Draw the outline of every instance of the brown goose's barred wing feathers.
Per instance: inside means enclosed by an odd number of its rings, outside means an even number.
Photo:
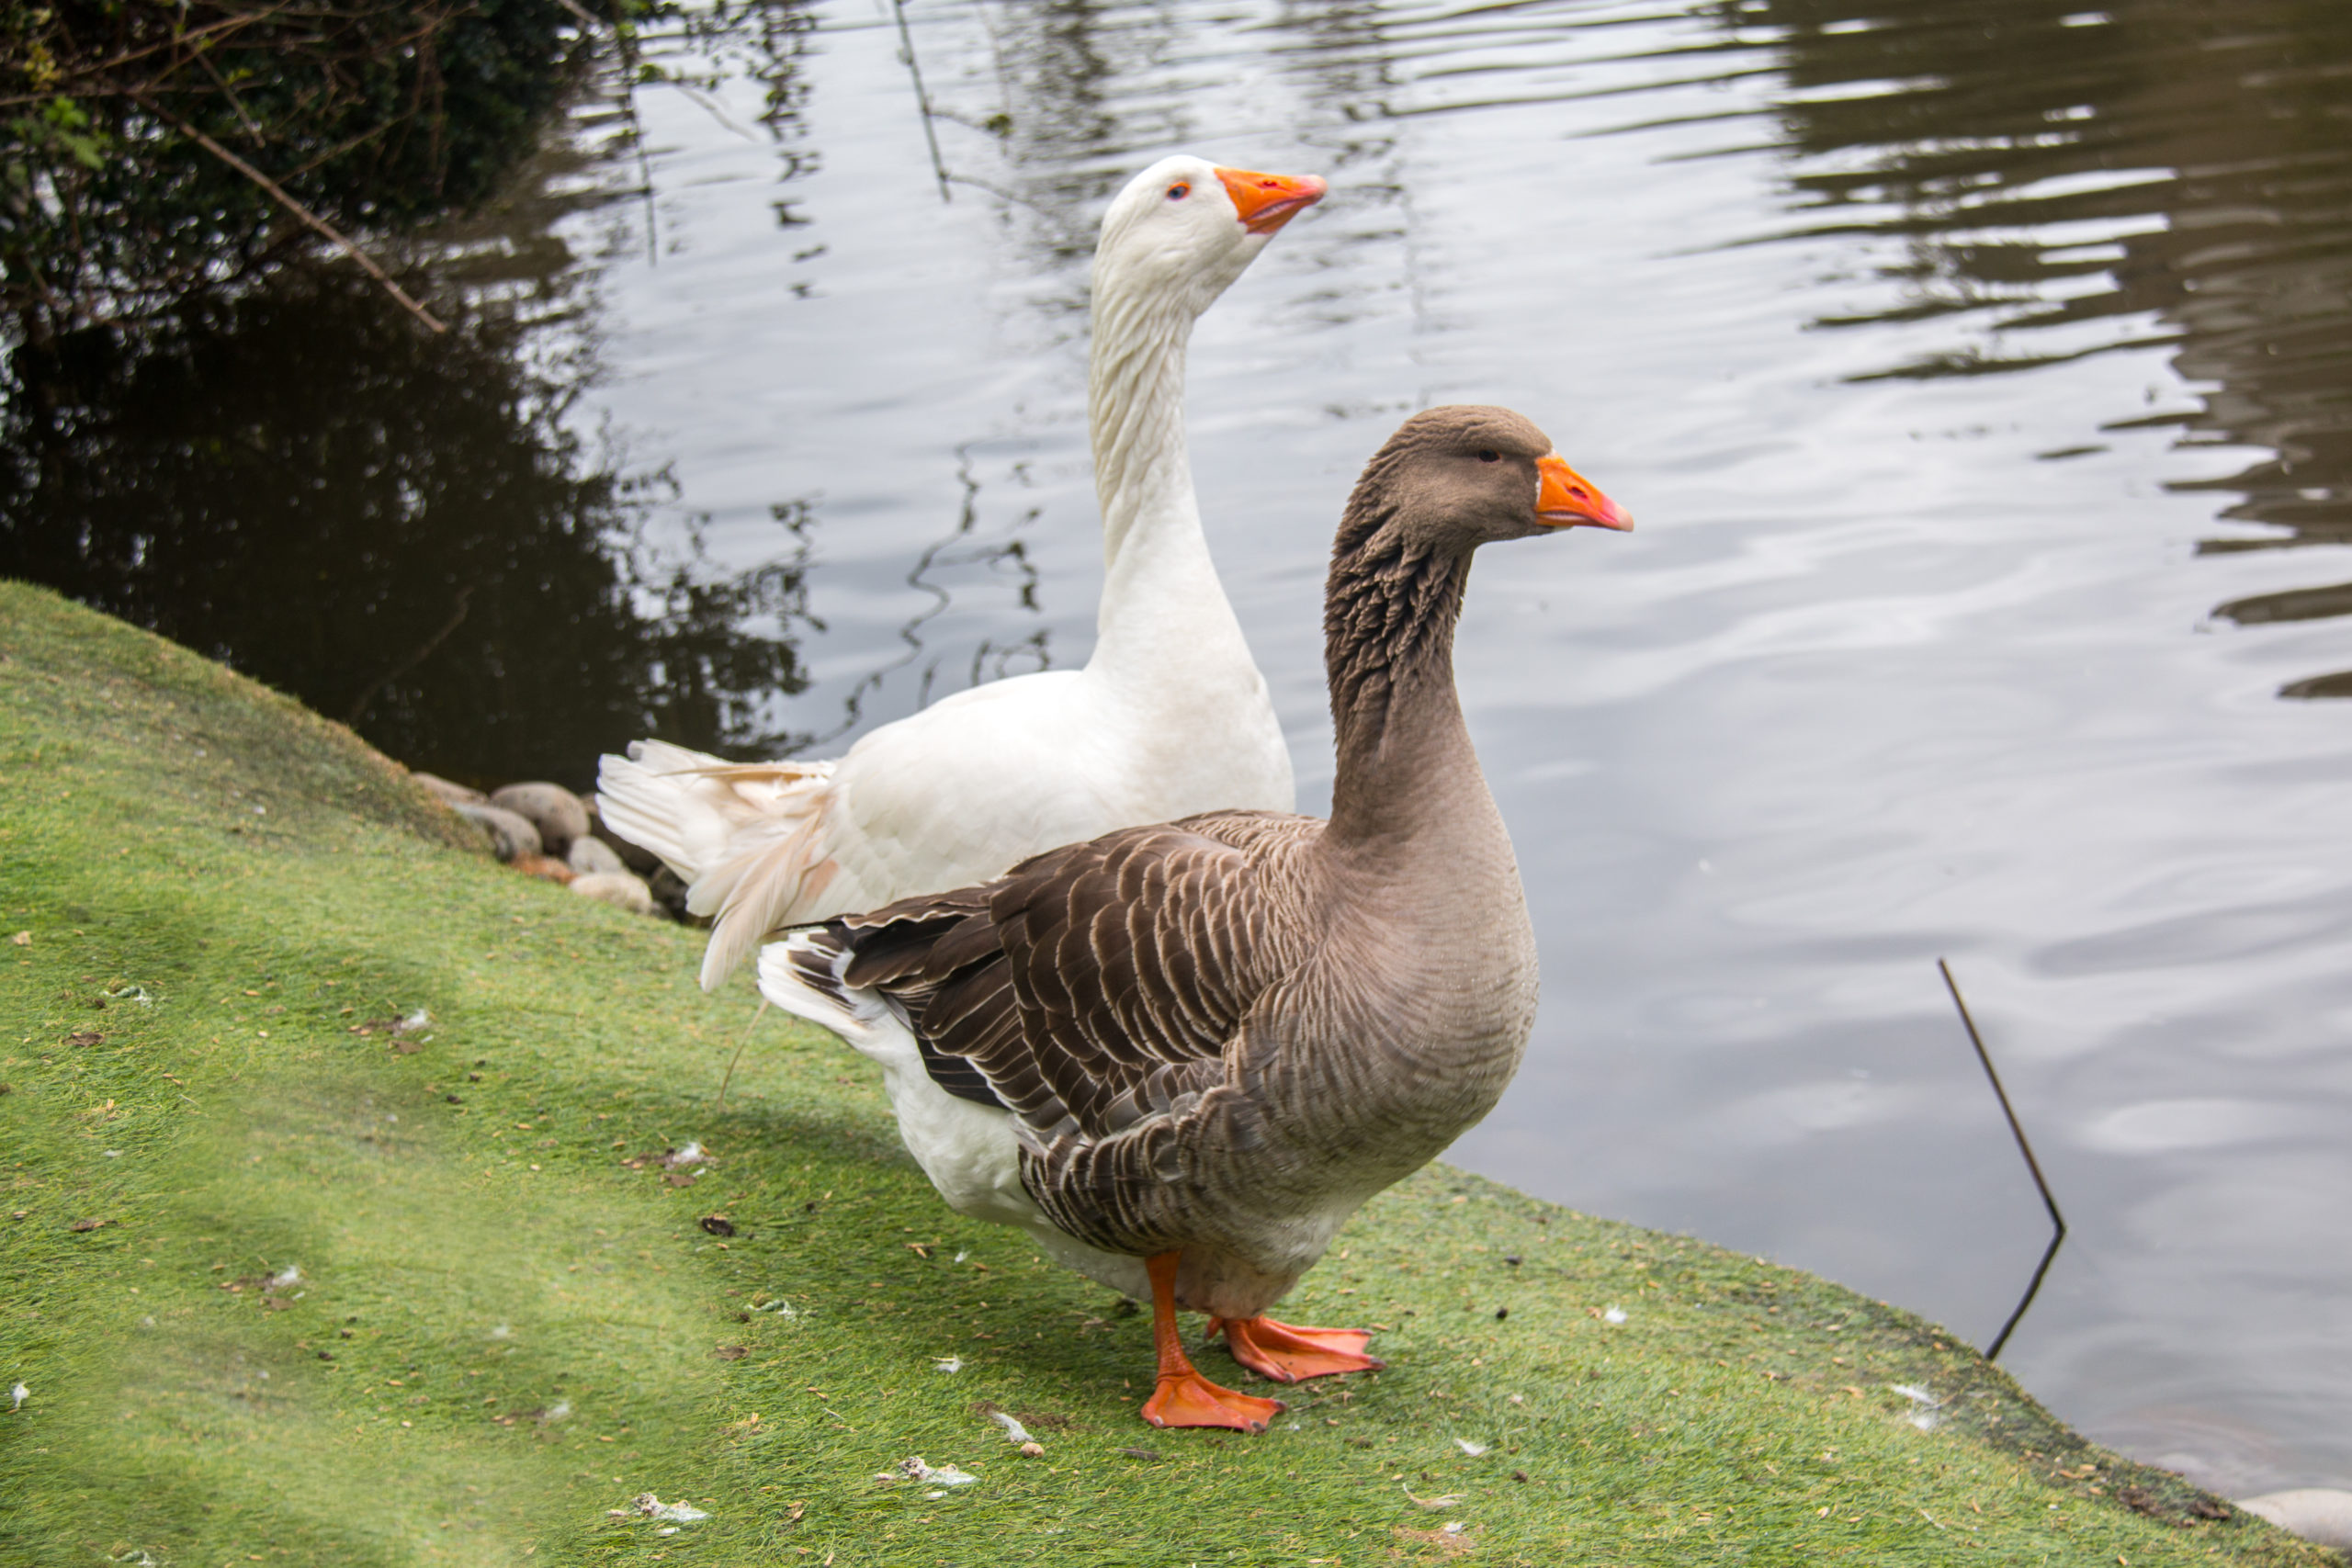
[[[990,885],[911,899],[829,923],[820,941],[829,953],[847,952],[838,980],[808,972],[818,953],[802,963],[804,979],[878,992],[908,1021],[931,1077],[952,1095],[1012,1110],[1034,1143],[1114,1138],[1148,1118],[1175,1115],[1227,1077],[1226,1053],[1250,1005],[1295,964],[1306,945],[1261,908],[1263,859],[1286,859],[1322,829],[1317,820],[1271,814],[1222,812],[1117,833],[1032,858]]]

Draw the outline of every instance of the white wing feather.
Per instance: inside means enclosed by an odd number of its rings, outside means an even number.
[[[629,757],[605,756],[600,773],[599,810],[613,830],[655,852],[689,885],[688,909],[715,919],[699,978],[714,989],[751,949],[775,932],[922,893],[990,879],[1034,852],[1114,830],[1221,807],[1289,808],[1292,784],[1277,724],[1261,688],[1232,720],[1235,732],[1262,737],[1254,763],[1227,751],[1206,757],[1184,740],[1183,727],[1138,731],[1138,716],[1085,671],[1046,671],[972,688],[868,734],[836,761],[737,764],[660,741],[635,742]]]

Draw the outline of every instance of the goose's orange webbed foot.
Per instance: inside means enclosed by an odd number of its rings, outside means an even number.
[[[1253,1432],[1265,1430],[1273,1416],[1288,1408],[1282,1401],[1258,1397],[1222,1388],[1189,1367],[1160,1375],[1154,1393],[1142,1407],[1142,1417],[1156,1427],[1219,1427]]]
[[[1294,1382],[1307,1378],[1384,1368],[1385,1361],[1363,1352],[1372,1335],[1364,1330],[1293,1325],[1261,1316],[1246,1319],[1212,1320],[1211,1334],[1222,1328],[1237,1362],[1274,1382]]]
[[[1184,1353],[1177,1326],[1173,1290],[1182,1253],[1170,1251],[1147,1258],[1147,1269],[1152,1285],[1157,1381],[1154,1392],[1142,1406],[1141,1416],[1155,1427],[1220,1427],[1252,1432],[1264,1431],[1274,1416],[1288,1408],[1283,1402],[1241,1393],[1215,1384],[1198,1372]]]

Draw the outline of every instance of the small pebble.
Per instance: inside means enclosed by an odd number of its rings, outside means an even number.
[[[451,807],[458,815],[480,825],[490,837],[492,850],[499,860],[510,863],[526,856],[539,857],[545,851],[537,828],[526,818],[496,805],[459,803]]]
[[[644,882],[629,873],[582,874],[574,877],[569,886],[573,893],[645,915],[653,915],[656,909],[653,897]]]
[[[446,804],[453,806],[463,804],[486,805],[489,799],[482,792],[425,772],[412,772],[411,777]]]
[[[507,784],[491,794],[490,804],[515,813],[531,821],[539,835],[546,853],[563,856],[575,840],[588,834],[590,828],[588,811],[579,796],[562,786],[543,780]]]
[[[583,835],[571,841],[566,855],[567,862],[574,872],[582,874],[623,874],[632,871],[619,853],[601,839],[591,835]]]

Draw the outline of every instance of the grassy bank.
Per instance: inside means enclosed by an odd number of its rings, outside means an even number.
[[[896,1143],[878,1091],[845,1049],[767,1015],[720,1109],[715,1092],[755,1003],[744,984],[707,998],[692,984],[697,938],[510,873],[466,847],[456,822],[345,731],[172,646],[18,585],[0,585],[0,1383],[30,1391],[0,1422],[0,1558],[11,1563],[1025,1563],[1713,1562],[2316,1563],[2332,1560],[2166,1477],[2086,1446],[1939,1328],[1794,1270],[1570,1213],[1439,1167],[1372,1204],[1293,1301],[1299,1321],[1378,1322],[1388,1371],[1302,1389],[1263,1437],[1152,1432],[1134,1414],[1149,1383],[1148,1317],[939,1205]],[[875,1478],[915,1454],[980,1477],[956,1488]],[[628,1512],[646,1492],[709,1515],[675,1525]],[[1016,1414],[1045,1453],[1019,1453],[989,1407]],[[659,1156],[693,1140],[711,1157],[673,1167]]]

